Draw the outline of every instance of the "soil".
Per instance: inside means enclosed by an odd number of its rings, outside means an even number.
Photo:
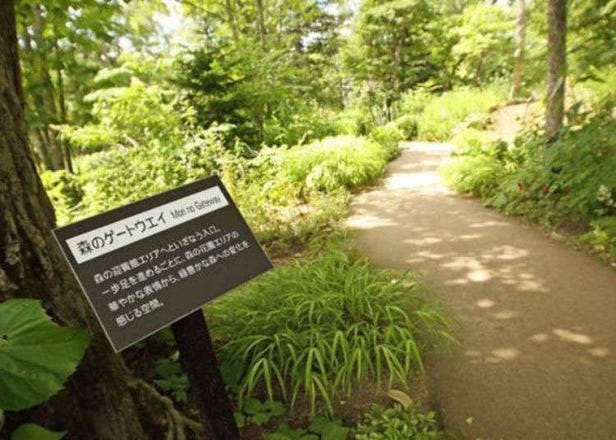
[[[538,229],[484,207],[478,201],[454,194],[443,185],[438,169],[449,157],[453,147],[447,144],[413,142],[404,144],[401,156],[390,165],[384,184],[356,197],[346,226],[355,231],[358,248],[378,266],[425,272],[437,295],[448,307],[457,324],[454,334],[460,343],[428,360],[427,379],[446,426],[472,439],[616,439],[616,272],[611,267],[548,236]]]

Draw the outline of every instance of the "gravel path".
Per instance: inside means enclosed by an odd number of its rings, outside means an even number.
[[[429,360],[428,380],[446,425],[462,432],[470,439],[616,439],[616,271],[605,264],[548,237],[540,231],[481,206],[480,202],[453,194],[442,185],[437,169],[449,156],[451,148],[448,144],[406,143],[401,157],[392,162],[384,185],[356,197],[348,227],[356,232],[358,246],[375,264],[384,267],[425,271],[426,277],[458,323],[455,333],[461,344]]]

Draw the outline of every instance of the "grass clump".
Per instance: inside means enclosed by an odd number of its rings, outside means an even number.
[[[397,150],[397,143],[394,147],[390,144],[382,145],[369,139],[347,135],[327,138],[307,145],[295,147],[282,155],[280,160],[281,172],[300,192],[311,191],[317,191],[326,192],[342,188],[352,190],[372,182],[382,175],[387,162],[394,154],[394,148]]]
[[[379,385],[385,380],[390,387],[395,383],[405,384],[411,373],[423,371],[423,354],[446,334],[447,324],[441,311],[422,294],[421,285],[408,276],[401,276],[391,271],[376,271],[364,260],[336,250],[329,250],[322,256],[310,262],[300,262],[275,270],[237,292],[209,305],[206,310],[216,338],[220,345],[219,354],[223,362],[223,370],[234,373],[225,375],[238,392],[240,401],[255,394],[284,399],[292,408],[299,399],[306,399],[313,413],[319,405],[333,415],[338,398],[347,398],[365,381],[374,379]]]
[[[442,171],[447,184],[462,193],[484,198],[492,197],[498,189],[501,181],[505,177],[510,166],[506,166],[510,156],[506,143],[496,138],[492,133],[474,129],[467,129],[454,136],[453,141],[458,147],[449,163],[443,167]]]

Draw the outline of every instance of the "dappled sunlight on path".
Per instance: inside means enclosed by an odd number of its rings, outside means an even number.
[[[616,439],[616,272],[609,267],[546,236],[539,231],[481,206],[480,202],[454,194],[441,183],[438,168],[449,156],[452,148],[449,144],[407,143],[401,157],[391,164],[388,175],[382,186],[357,197],[353,204],[353,214],[348,220],[349,228],[356,231],[358,246],[379,266],[425,271],[437,294],[448,306],[459,325],[455,332],[461,344],[430,360],[429,379],[446,423],[461,430],[470,438],[497,439]],[[465,422],[471,416],[472,423]]]

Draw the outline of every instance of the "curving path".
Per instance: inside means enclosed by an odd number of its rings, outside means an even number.
[[[355,231],[359,248],[378,266],[425,271],[427,278],[459,324],[455,334],[462,344],[430,359],[428,369],[430,386],[446,425],[472,439],[616,439],[616,270],[546,236],[542,232],[483,207],[478,201],[455,195],[442,185],[437,168],[450,156],[450,145],[413,142],[405,144],[400,158],[393,162],[382,186],[358,196],[353,203],[353,214],[346,223]]]

